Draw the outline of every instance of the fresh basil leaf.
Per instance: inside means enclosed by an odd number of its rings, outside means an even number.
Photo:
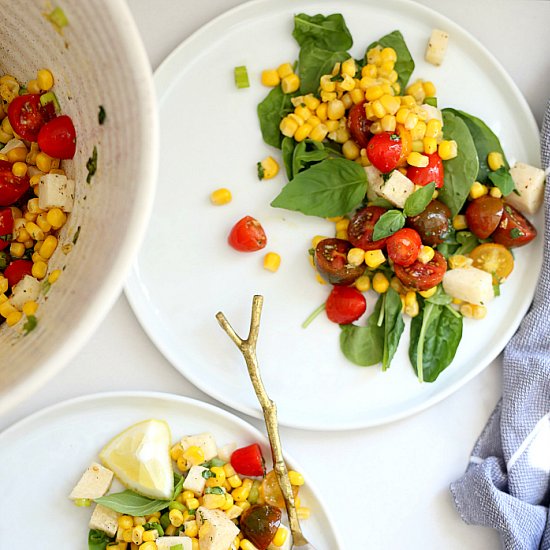
[[[442,110],[443,118],[443,131],[445,140],[456,140],[458,147],[458,153],[455,158],[444,161],[444,185],[439,191],[438,200],[446,204],[449,208],[453,217],[460,211],[468,196],[472,183],[475,181],[479,166],[476,148],[468,127],[464,121],[451,110],[446,109]]]
[[[293,176],[292,164],[293,154],[296,144],[293,138],[285,136],[282,140],[281,145],[282,156],[283,162],[287,176],[287,180],[291,180]]]
[[[164,529],[160,523],[156,522],[148,522],[143,525],[144,530],[151,530],[156,529],[158,533],[159,537],[165,536],[164,535]]]
[[[353,39],[342,15],[337,13],[326,16],[319,14],[311,16],[302,13],[294,16],[294,29],[292,34],[300,46],[304,46],[308,41],[313,41],[320,47],[330,51],[349,50],[353,44]]]
[[[453,227],[449,224],[449,229],[447,233],[444,238],[443,242],[437,245],[437,250],[447,259],[454,254],[459,245],[456,239],[456,232]]]
[[[176,500],[177,496],[181,493],[183,488],[183,484],[185,480],[185,477],[178,474],[178,473],[174,472],[174,492],[173,490],[172,500]]]
[[[503,196],[507,196],[511,193],[516,189],[514,181],[509,170],[503,166],[494,171],[490,171],[488,175],[488,179],[502,192]]]
[[[438,102],[436,97],[427,97],[424,99],[424,103],[437,108]]]
[[[378,206],[389,209],[393,208],[393,204],[381,197],[377,197],[371,201],[367,201],[369,205],[376,206]]]
[[[387,370],[390,366],[392,360],[399,344],[400,339],[404,329],[404,324],[403,317],[401,312],[402,308],[402,304],[401,299],[398,293],[390,287],[385,294],[384,305],[384,341],[382,363],[382,370]]]
[[[200,466],[207,468],[217,467],[221,467],[225,465],[227,463],[226,462],[216,457],[210,460],[200,464]]]
[[[394,49],[397,55],[397,59],[395,65],[395,70],[398,75],[398,81],[402,90],[404,91],[411,75],[414,70],[415,65],[414,61],[406,44],[403,36],[399,30],[395,30],[379,39],[378,41],[374,42],[367,48],[367,52],[371,49],[377,46],[381,46],[383,48],[389,47]]]
[[[280,86],[277,86],[270,91],[263,101],[258,104],[257,111],[262,135],[264,142],[277,148],[281,148],[282,135],[279,128],[282,118],[294,110],[291,100],[292,94],[284,94]]]
[[[23,326],[24,334],[26,335],[33,331],[36,327],[38,323],[36,316],[32,315],[28,315],[26,321]]]
[[[353,210],[360,204],[367,190],[367,184],[366,173],[360,165],[347,159],[327,159],[295,175],[293,179],[284,187],[279,195],[272,201],[271,206],[301,212],[307,215],[323,217],[330,217],[343,215]]]
[[[206,494],[211,494],[222,495],[224,494],[224,490],[220,487],[219,486],[215,486],[213,487],[206,487],[205,491],[203,492]]]
[[[204,479],[208,479],[212,477],[215,477],[216,474],[212,472],[213,471],[207,469],[207,470],[202,471],[202,476]]]
[[[307,42],[300,48],[298,71],[298,75],[300,78],[300,94],[317,93],[320,83],[321,76],[331,73],[336,63],[341,63],[351,56],[345,51],[332,51],[322,48],[311,42]]]
[[[328,158],[328,153],[321,142],[318,142],[308,139],[297,144],[293,151],[292,166],[292,173],[295,175],[308,168],[314,163],[319,162]]]
[[[100,530],[94,529],[90,529],[88,536],[88,550],[105,550],[109,542],[115,541],[104,532]]]
[[[399,210],[394,209],[386,212],[379,218],[374,227],[372,238],[375,241],[392,235],[400,229],[404,227],[406,219],[403,213]]]
[[[456,233],[456,240],[459,245],[459,247],[455,250],[454,254],[459,254],[464,255],[468,254],[475,248],[480,244],[478,238],[474,234],[469,231],[461,231]]]
[[[166,500],[154,500],[138,494],[130,490],[106,495],[95,500],[95,502],[120,513],[136,516],[141,516],[148,515],[161,510],[167,507],[170,501]]]
[[[403,211],[404,215],[408,217],[416,216],[423,212],[432,199],[433,194],[435,190],[435,182],[432,182],[422,187],[414,192],[406,199]]]

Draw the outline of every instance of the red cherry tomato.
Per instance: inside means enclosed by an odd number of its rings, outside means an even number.
[[[366,251],[378,249],[382,249],[386,242],[386,238],[380,239],[376,241],[371,240],[374,231],[374,227],[379,218],[386,212],[386,209],[378,206],[368,206],[356,212],[352,218],[348,227],[348,239],[353,245]]]
[[[510,205],[506,204],[500,222],[491,237],[496,243],[501,244],[508,248],[523,246],[533,240],[537,234],[537,230],[521,213]]]
[[[390,132],[383,132],[373,136],[370,140],[367,147],[367,156],[372,165],[382,172],[387,173],[391,171],[397,167],[402,153],[402,142],[399,134]]]
[[[242,252],[253,252],[264,248],[268,242],[264,231],[261,225],[257,220],[250,216],[245,216],[234,225],[228,237],[228,243],[235,249]]]
[[[340,324],[349,324],[356,320],[363,315],[366,309],[366,300],[362,293],[353,287],[341,286],[334,286],[326,302],[326,312],[327,316],[332,322]]]
[[[369,142],[371,121],[367,119],[364,106],[366,102],[362,102],[354,105],[348,112],[348,128],[353,139],[359,146],[361,148],[367,148]]]
[[[389,258],[397,265],[405,266],[409,266],[417,260],[422,244],[420,236],[414,229],[404,228],[399,230],[388,238],[386,245]]]
[[[341,239],[331,238],[320,241],[316,247],[314,258],[315,265],[320,275],[328,282],[334,285],[348,285],[354,282],[360,276],[364,273],[365,266],[354,266],[348,263],[347,259],[347,255],[352,246],[348,241]]]
[[[21,177],[15,176],[12,172],[12,164],[6,161],[0,160],[0,206],[10,206],[22,197],[23,195],[30,187],[28,176]]]
[[[251,444],[249,446],[237,449],[232,453],[230,461],[232,466],[238,474],[248,476],[263,476],[265,473],[265,462],[258,444]]]
[[[61,115],[44,124],[39,131],[37,139],[40,149],[51,157],[62,159],[73,159],[76,149],[76,131],[71,118],[66,115]]]
[[[40,94],[26,94],[12,99],[8,107],[8,119],[14,131],[24,139],[31,141],[36,141],[38,136],[39,130],[46,121],[46,114],[40,103]]]
[[[466,219],[468,227],[478,238],[485,239],[491,235],[500,223],[504,209],[504,203],[502,199],[485,195],[470,202],[465,212]]]
[[[394,265],[395,274],[404,285],[409,288],[421,291],[427,290],[435,286],[440,283],[447,269],[447,263],[443,255],[436,251],[433,259],[429,262],[425,264],[417,260],[409,266],[401,266],[397,264]]]
[[[8,280],[9,287],[12,288],[26,275],[32,275],[32,270],[33,262],[28,260],[15,260],[8,265],[4,271],[4,275]]]
[[[0,211],[0,250],[2,250],[8,246],[9,246],[13,229],[13,216],[11,208],[2,208]]]
[[[441,188],[444,184],[444,168],[443,163],[438,153],[434,153],[427,155],[429,162],[427,166],[422,168],[411,166],[408,167],[406,175],[415,185],[424,186],[434,181],[436,188]]]

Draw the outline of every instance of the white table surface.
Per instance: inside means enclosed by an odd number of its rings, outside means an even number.
[[[382,427],[338,433],[307,432],[285,428],[281,429],[284,446],[306,469],[307,474],[320,488],[329,511],[342,532],[342,549],[454,549],[487,550],[500,548],[498,535],[489,529],[464,525],[455,509],[447,486],[464,471],[473,444],[501,393],[501,362],[498,358],[480,375],[444,401],[417,415]],[[122,294],[99,329],[86,346],[66,368],[35,394],[0,417],[0,429],[43,407],[68,398],[99,391],[128,389],[167,391],[216,403],[180,375],[150,342]],[[436,9],[467,29],[496,56],[522,90],[540,126],[546,102],[550,95],[550,38],[547,27],[550,16],[550,2],[542,0],[438,0]],[[237,0],[209,0],[201,3],[190,0],[127,0],[147,48],[153,69],[180,42],[209,20],[241,2]],[[252,424],[261,429],[261,421],[245,417]],[[427,0],[422,0],[421,4],[435,4]]]

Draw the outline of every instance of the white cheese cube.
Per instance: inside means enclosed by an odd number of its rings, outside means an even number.
[[[30,275],[26,275],[14,286],[12,295],[10,299],[11,304],[20,311],[22,310],[24,304],[29,301],[36,301],[40,294],[41,284],[37,279]],[[87,497],[76,497],[79,498],[89,498]]]
[[[544,195],[544,187],[545,175],[544,171],[540,169],[527,164],[518,162],[514,166],[510,168],[510,173],[514,182],[519,195],[514,192],[510,194],[506,197],[506,201],[514,207],[523,212],[530,214],[534,214],[540,207],[543,201]]]
[[[205,486],[206,480],[202,474],[208,469],[201,466],[192,466],[189,471],[187,476],[183,484],[183,489],[192,491],[196,494],[202,494]]]
[[[46,210],[56,207],[60,208],[65,212],[72,212],[75,194],[75,185],[74,180],[68,179],[64,174],[45,174],[40,178],[38,191],[39,195],[39,208]]]
[[[13,138],[7,142],[1,150],[0,148],[0,154],[6,154],[9,152],[14,149],[21,148],[26,148],[25,144],[21,140],[16,138]]]
[[[425,122],[426,122],[433,119],[439,120],[443,126],[443,119],[442,115],[441,110],[436,107],[433,106],[428,104],[423,104],[419,107],[422,109],[426,112],[426,117]]]
[[[372,201],[379,197],[383,198],[398,208],[403,208],[407,199],[415,191],[415,186],[413,182],[399,171],[395,170],[388,176],[386,176],[386,181],[384,181],[384,176],[378,169],[373,166],[368,166],[364,168],[367,175],[368,184],[367,195],[368,199]]]
[[[118,517],[121,515],[117,512],[100,504],[97,504],[90,519],[89,526],[90,529],[96,529],[104,532],[112,538],[116,535],[118,527]]]
[[[167,536],[163,537],[160,537],[156,539],[157,550],[170,550],[174,546],[178,545],[178,544],[182,546],[183,550],[192,550],[193,547],[191,538],[186,536]]]
[[[218,458],[226,462],[230,462],[231,457],[232,453],[236,450],[237,447],[236,443],[229,443],[217,449],[217,454]]]
[[[364,167],[367,177],[368,184],[367,191],[367,197],[370,202],[381,196],[380,192],[383,184],[384,183],[382,173],[375,167],[371,165]]]
[[[430,63],[437,66],[441,65],[446,53],[449,37],[448,33],[442,30],[437,29],[433,29],[427,47],[425,54],[425,60]]]
[[[196,446],[202,449],[206,462],[217,456],[217,445],[214,436],[208,432],[199,434],[193,435],[183,437],[181,441],[182,448],[185,450],[192,446]]]
[[[199,529],[199,546],[200,550],[227,550],[239,532],[239,528],[227,517],[225,513],[218,509],[212,510],[202,506],[197,509],[196,516]],[[203,529],[200,528],[208,521],[207,527]]]
[[[494,293],[492,275],[489,273],[474,267],[450,269],[445,274],[442,282],[444,291],[450,296],[475,305],[484,305],[494,298]]]

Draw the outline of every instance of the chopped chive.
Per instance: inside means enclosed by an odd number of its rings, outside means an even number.
[[[43,107],[50,103],[53,103],[56,112],[60,112],[61,110],[58,100],[55,94],[55,93],[50,91],[50,92],[45,93],[40,96],[40,103]]]
[[[67,26],[69,22],[64,12],[60,7],[56,7],[48,16],[48,19],[55,25],[60,28]]]
[[[86,498],[82,498],[80,499],[76,499],[74,500],[74,504],[79,507],[87,507],[91,506],[91,500]]]
[[[326,303],[323,303],[312,312],[306,319],[302,324],[302,328],[306,329],[320,313],[326,309]]]
[[[100,125],[103,125],[104,121],[105,123],[106,116],[106,112],[103,106],[101,104],[99,107],[98,117],[98,121]]]
[[[172,545],[170,546],[170,550],[183,550],[183,548],[182,544],[175,544],[177,545]]]
[[[88,171],[88,174],[86,180],[87,183],[90,183],[97,170],[97,159],[98,155],[96,146],[94,146],[93,150],[92,155],[88,160],[86,164],[86,167]]]
[[[250,86],[249,81],[247,70],[246,66],[239,66],[234,68],[235,85],[239,88],[246,88]]]

